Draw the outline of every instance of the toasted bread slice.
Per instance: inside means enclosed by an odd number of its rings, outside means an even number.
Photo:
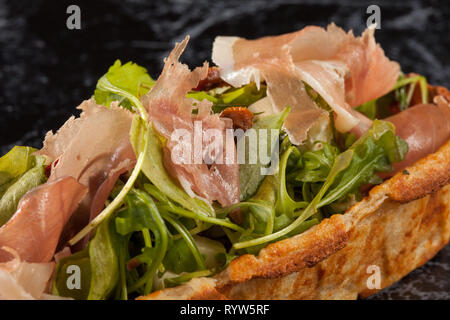
[[[416,268],[424,264],[450,241],[450,140],[436,152],[428,156],[371,190],[368,197],[357,203],[342,214],[335,215],[297,236],[271,244],[261,251],[258,256],[244,255],[233,260],[225,270],[211,278],[196,278],[181,286],[155,292],[139,299],[355,299],[359,296],[366,297],[394,283]],[[375,273],[379,274],[379,284],[373,277]]]

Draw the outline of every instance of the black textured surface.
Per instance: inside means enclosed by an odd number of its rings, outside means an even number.
[[[293,31],[310,24],[325,26],[332,21],[346,29],[353,29],[357,35],[365,28],[367,16],[366,9],[369,4],[378,4],[381,9],[381,30],[376,31],[376,37],[390,58],[399,61],[404,71],[425,74],[431,83],[450,86],[450,67],[448,63],[448,54],[450,47],[450,3],[446,1],[291,1],[287,0],[257,1],[232,0],[223,2],[202,0],[192,1],[97,0],[93,1],[63,0],[0,1],[0,152],[4,154],[12,145],[19,144],[40,147],[46,131],[58,129],[71,114],[78,114],[74,109],[82,100],[91,97],[97,80],[118,57],[123,61],[132,60],[148,68],[151,75],[156,78],[162,67],[162,60],[172,48],[174,41],[182,39],[186,34],[191,34],[191,42],[182,59],[193,67],[209,59],[213,40],[216,35],[237,35],[251,38]],[[434,259],[393,286],[379,293],[373,299],[450,299],[450,247],[446,246]],[[66,7],[72,3],[81,7],[81,30],[67,30],[66,25]]]

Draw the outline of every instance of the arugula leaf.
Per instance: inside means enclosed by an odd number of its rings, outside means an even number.
[[[384,172],[392,169],[392,163],[398,161],[402,160],[407,151],[407,144],[395,135],[395,130],[394,125],[388,122],[379,120],[375,120],[371,128],[352,145],[349,149],[335,157],[334,163],[326,179],[314,198],[292,223],[280,230],[269,235],[245,241],[238,242],[233,244],[233,248],[238,249],[242,249],[257,246],[291,235],[307,221],[305,221],[315,214],[319,208],[344,198],[351,192],[356,192],[358,188],[367,183],[372,183],[379,182],[375,172]],[[282,165],[286,161],[283,157],[289,157],[283,154],[282,158]],[[289,208],[289,203],[282,208]],[[291,147],[284,153],[288,153]]]
[[[138,232],[144,229],[155,229],[156,227],[155,223],[147,207],[137,196],[134,192],[129,192],[126,198],[127,208],[120,211],[115,219],[115,224],[116,230],[120,235],[124,236],[130,234],[134,232]]]
[[[307,204],[305,201],[298,202],[293,199],[292,198],[288,191],[286,181],[286,173],[288,162],[291,156],[294,156],[297,162],[300,155],[298,149],[294,146],[290,146],[282,155],[280,161],[280,170],[278,176],[278,192],[276,204],[276,210],[278,214],[285,214],[291,218],[294,216],[294,212],[299,209],[305,208]]]
[[[175,273],[179,274],[183,272],[192,272],[197,270],[197,262],[188,245],[184,239],[178,239],[173,242],[164,258],[163,262],[166,269]]]
[[[213,104],[212,108],[214,113],[218,113],[222,111],[226,108],[232,106],[245,106],[247,107],[257,101],[266,96],[266,85],[261,85],[259,91],[255,83],[251,83],[238,88],[232,88],[228,87],[225,91],[217,90],[222,88],[218,88],[208,91],[192,91],[187,94],[187,98],[193,98],[197,100],[201,101],[205,99],[212,102]]]
[[[145,192],[134,188],[128,196],[131,201],[127,202],[133,206],[128,210],[135,210],[140,207],[143,215],[145,210],[149,216],[145,219],[139,218],[140,222],[128,224],[136,226],[145,221],[153,221],[146,226],[152,231],[154,246],[147,242],[142,254],[136,257],[138,261],[147,264],[146,270],[143,276],[130,286],[129,291],[132,292],[143,287],[143,293],[147,294],[152,291],[153,285],[153,278],[155,273],[161,265],[169,247],[169,240],[170,234],[162,217],[152,198]],[[127,217],[131,219],[135,216],[131,214]]]
[[[335,158],[339,152],[338,148],[327,143],[323,142],[316,142],[315,146],[322,146],[318,150],[314,150],[303,153],[299,162],[301,169],[295,172],[295,180],[303,182],[320,182],[325,181],[330,171],[333,164]]]
[[[385,121],[375,120],[371,128],[352,145],[346,152],[352,152],[352,159],[349,167],[341,172],[331,188],[320,203],[320,207],[326,205],[343,198],[350,193],[358,192],[359,187],[367,183],[376,184],[383,182],[376,173],[381,172],[388,172],[392,170],[392,164],[403,159],[408,150],[407,143],[395,135],[395,129],[393,124]]]
[[[190,251],[190,254],[184,256],[184,258],[193,258],[196,265],[196,269],[204,270],[206,267],[204,257],[202,256],[196,243],[191,235],[184,225],[172,217],[168,214],[164,214],[164,219],[172,225],[182,238],[178,239],[183,241],[186,246]],[[168,268],[168,269],[177,273],[174,269]],[[172,262],[164,260],[169,264]],[[174,250],[181,252],[183,250]],[[171,252],[172,249],[169,249],[169,252]],[[168,256],[166,254],[166,259]],[[185,270],[188,271],[190,270]]]
[[[136,97],[139,97],[147,93],[154,84],[154,80],[148,75],[147,70],[143,67],[131,62],[122,65],[120,60],[116,60],[114,64],[110,67],[108,71],[104,76],[112,85],[125,91]],[[114,101],[118,100],[120,105],[131,110],[133,103],[125,97],[123,96],[105,89],[98,85],[97,86],[94,95],[96,102],[103,105],[108,106]]]
[[[282,112],[268,116],[262,117],[255,121],[252,127],[257,133],[256,143],[245,143],[245,140],[249,139],[245,135],[241,137],[240,142],[238,141],[238,151],[240,146],[239,143],[244,143],[246,147],[245,152],[240,152],[240,154],[244,154],[246,158],[253,154],[259,155],[260,150],[257,149],[261,146],[260,139],[260,135],[265,131],[259,131],[262,129],[266,129],[266,136],[265,136],[268,154],[271,158],[271,161],[278,160],[278,155],[273,152],[275,147],[274,143],[278,143],[278,139],[275,140],[271,138],[271,129],[280,130],[291,108],[287,107]],[[241,201],[244,201],[254,194],[257,190],[259,186],[266,176],[262,172],[263,168],[267,167],[260,162],[260,158],[258,155],[256,164],[251,164],[247,161],[239,166],[239,179],[240,183]],[[278,163],[272,164],[278,166]]]

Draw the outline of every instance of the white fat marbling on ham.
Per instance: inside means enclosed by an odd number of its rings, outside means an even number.
[[[201,122],[203,138],[207,129],[216,129],[221,133],[221,137],[225,142],[225,130],[232,127],[232,123],[226,119],[222,119],[211,111],[212,104],[205,100],[201,101],[185,98],[186,94],[207,76],[208,66],[207,62],[203,66],[190,71],[188,67],[178,61],[188,42],[188,37],[185,40],[177,44],[166,60],[163,71],[150,92],[143,98],[143,102],[149,113],[150,119],[156,131],[167,139],[164,152],[164,164],[169,173],[176,178],[187,193],[203,199],[210,203],[216,199],[224,207],[239,201],[239,168],[237,163],[234,142],[232,151],[233,157],[230,162],[221,164],[214,162],[209,166],[203,161],[194,161],[195,156],[203,158],[203,154],[197,155],[191,155],[190,164],[176,163],[172,160],[173,151],[180,142],[172,140],[172,133],[178,129],[183,129],[191,134],[191,140],[184,141],[193,152],[193,143],[195,126],[194,120]],[[203,151],[207,150],[211,142],[202,139]],[[192,115],[193,108],[198,108],[197,117]]]
[[[46,291],[47,285],[52,275],[55,265],[53,262],[41,263],[32,263],[21,261],[17,253],[12,248],[3,247],[2,250],[9,252],[13,258],[7,262],[0,263],[0,300],[28,300],[41,299],[47,296],[44,292]]]

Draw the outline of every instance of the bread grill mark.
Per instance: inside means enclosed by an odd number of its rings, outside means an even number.
[[[198,278],[176,288],[156,292],[144,298],[200,299],[218,297],[232,299],[355,299],[359,296],[366,297],[377,291],[367,289],[366,283],[368,275],[366,271],[367,266],[374,264],[380,267],[382,278],[381,289],[389,286],[416,268],[424,264],[450,241],[450,140],[435,153],[430,155],[407,168],[409,175],[400,173],[370,191],[369,196],[353,206],[344,215],[335,215],[304,233],[275,243],[262,250],[258,256],[244,255],[234,260],[226,270],[212,278]]]

